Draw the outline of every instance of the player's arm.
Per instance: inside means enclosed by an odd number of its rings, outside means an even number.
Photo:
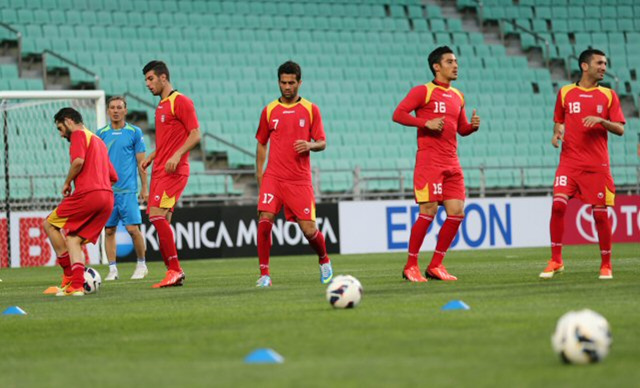
[[[140,164],[140,167],[141,169],[146,171],[146,170],[156,157],[156,152],[155,150],[145,157]]]
[[[462,136],[467,136],[474,132],[478,130],[480,125],[480,117],[476,113],[476,109],[474,109],[472,115],[471,122],[468,121],[464,107],[461,110],[458,121],[458,128],[457,132]]]
[[[116,182],[117,184],[118,179],[119,179],[116,171],[111,162],[109,160],[108,164],[109,170],[109,177],[112,187]]]
[[[424,103],[426,99],[427,88],[424,86],[418,86],[413,88],[403,100],[399,104],[394,112],[392,119],[395,122],[405,126],[421,128],[426,128],[432,130],[441,131],[444,126],[444,116],[442,117],[431,120],[426,120],[415,117],[412,113]]]
[[[193,149],[196,145],[200,143],[201,137],[200,128],[196,128],[189,131],[189,134],[185,142],[173,155],[165,164],[165,171],[171,174],[175,171],[182,157],[189,151]]]
[[[72,162],[69,169],[67,177],[65,180],[62,191],[63,196],[69,196],[71,193],[71,184],[73,181],[82,170],[84,163],[84,158],[75,158]]]
[[[308,141],[301,139],[294,141],[294,150],[299,154],[303,154],[309,152],[318,152],[326,149],[326,135],[324,129],[322,118],[319,108],[314,104],[312,106],[313,118],[310,129],[312,141]]]
[[[565,124],[564,126],[565,118],[565,110],[562,99],[562,88],[558,93],[556,103],[554,110],[554,122],[553,135],[551,141],[552,147],[559,148],[559,142],[563,140],[565,129]]]
[[[313,152],[323,151],[326,147],[326,140],[313,141],[313,142],[302,140],[296,140],[294,143],[294,149],[298,154],[302,154],[310,151]]]
[[[565,128],[564,123],[560,123],[556,122],[555,124],[554,122],[553,134],[551,142],[554,147],[557,148],[559,147],[559,142],[564,140],[563,139]]]
[[[598,124],[602,125],[606,130],[621,137],[624,133],[624,123],[610,121],[598,116],[587,116],[582,120],[585,127],[589,127],[590,128]]]
[[[148,181],[146,168],[142,168],[142,164],[145,159],[145,152],[136,153],[136,157],[138,166],[138,171],[141,183],[140,198],[147,203],[149,194],[148,187]]]
[[[263,144],[258,141],[256,151],[256,177],[258,186],[258,190],[261,186],[262,180],[264,172],[264,166],[267,156],[267,148],[268,148],[267,144]]]

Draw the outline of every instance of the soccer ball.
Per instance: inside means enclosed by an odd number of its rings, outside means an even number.
[[[84,288],[85,292],[89,294],[97,292],[99,290],[101,283],[101,277],[97,270],[90,267],[85,267],[84,277],[85,281],[84,284]]]
[[[602,360],[607,356],[612,342],[612,338],[609,324],[603,316],[589,309],[577,311],[571,311],[563,315],[558,321],[555,332],[551,339],[553,349],[558,354],[565,363],[580,364],[594,363]]]
[[[327,301],[335,308],[354,308],[361,302],[363,290],[361,283],[354,277],[350,275],[339,275],[334,277],[327,288],[326,293]]]

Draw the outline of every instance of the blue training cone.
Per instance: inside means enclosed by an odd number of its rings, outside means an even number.
[[[245,363],[257,364],[284,363],[284,358],[279,354],[272,349],[266,348],[262,348],[254,351],[249,354],[245,359]]]
[[[17,306],[12,306],[3,311],[2,315],[27,315],[27,314],[24,310]]]
[[[446,304],[440,309],[444,311],[451,310],[468,310],[471,308],[467,304],[460,300],[452,300]]]

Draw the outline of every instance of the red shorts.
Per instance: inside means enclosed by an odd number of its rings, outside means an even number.
[[[186,187],[189,176],[185,175],[181,175],[175,174],[171,175],[167,174],[160,174],[158,175],[153,175],[151,180],[150,187],[148,204],[147,209],[147,213],[149,213],[151,207],[155,207],[165,209],[170,209],[171,212]]]
[[[258,204],[258,211],[278,214],[284,205],[285,217],[288,221],[306,220],[315,221],[315,199],[312,185],[297,185],[291,184],[268,177],[264,177],[260,189]]]
[[[564,194],[570,198],[576,196],[581,199],[584,203],[597,206],[613,206],[615,201],[615,186],[610,170],[594,172],[584,171],[573,168],[560,165],[556,171],[553,195]]]
[[[95,244],[102,230],[105,226],[111,214],[114,204],[114,196],[112,192],[104,190],[98,190],[85,193],[78,195],[72,195],[65,197],[57,208],[48,216],[47,221],[52,225],[64,230],[68,234],[73,234],[81,237],[87,242],[91,242]]]
[[[453,166],[447,167],[434,165],[423,158],[419,151],[416,157],[416,165],[414,171],[414,195],[416,203],[439,202],[452,199],[465,200],[465,189],[463,172],[460,166]]]

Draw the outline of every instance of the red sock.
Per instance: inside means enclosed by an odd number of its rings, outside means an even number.
[[[566,211],[568,200],[563,197],[557,196],[553,198],[552,213],[550,223],[550,231],[552,260],[558,263],[562,263],[562,243],[564,231],[564,216]]]
[[[165,217],[161,216],[156,216],[154,217],[150,217],[150,220],[156,229],[158,235],[161,254],[167,269],[179,272],[183,272],[182,271],[178,258],[174,237],[169,223]]]
[[[442,262],[446,253],[457,233],[459,227],[464,217],[465,216],[447,216],[447,217],[440,230],[437,244],[429,267],[432,268],[439,266]]]
[[[71,265],[70,260],[69,254],[70,253],[66,252],[64,254],[57,256],[58,264],[62,267],[63,271],[63,272],[66,277],[71,277],[72,275]]]
[[[71,284],[73,288],[83,288],[84,286],[84,277],[85,267],[84,263],[80,262],[81,263],[75,263],[70,267],[72,272],[72,280]]]
[[[601,266],[604,267],[611,268],[611,259],[612,237],[611,227],[609,221],[607,208],[593,208],[593,215],[599,240],[599,244],[601,253]]]
[[[272,241],[271,234],[273,223],[268,219],[262,219],[258,221],[257,242],[257,246],[260,270],[261,276],[269,275],[269,270],[270,250],[272,245]]]
[[[313,237],[307,238],[310,245],[317,254],[319,259],[319,264],[325,264],[330,262],[329,258],[326,251],[326,245],[324,237],[322,233],[317,229]]]
[[[408,257],[407,262],[405,268],[418,265],[418,259],[419,251],[422,245],[428,229],[434,217],[421,213],[412,228],[409,241]]]

